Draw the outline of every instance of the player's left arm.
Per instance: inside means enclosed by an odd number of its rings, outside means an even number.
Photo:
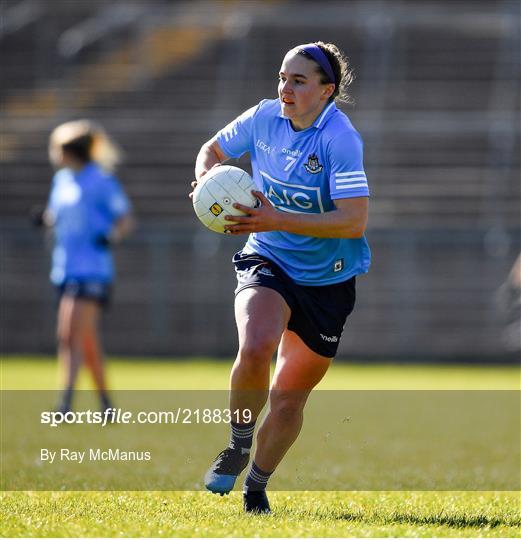
[[[109,229],[99,234],[96,239],[96,243],[103,246],[114,245],[119,243],[133,231],[136,225],[130,201],[121,186],[118,180],[111,178],[106,180],[106,185],[103,191],[102,206],[109,216],[111,216],[112,223]]]
[[[128,236],[132,233],[136,226],[136,222],[134,217],[132,213],[128,213],[123,215],[116,220],[109,234],[109,238],[111,243],[118,243]]]
[[[331,199],[336,209],[323,213],[290,213],[277,210],[261,192],[253,192],[260,201],[262,206],[252,209],[236,206],[248,215],[244,217],[226,217],[226,219],[238,223],[229,227],[230,233],[235,234],[270,231],[275,230],[322,238],[362,238],[367,224],[369,191],[363,165],[363,144],[359,135],[353,130],[346,130],[328,142],[328,160],[330,165],[329,184]]]
[[[259,200],[262,206],[253,209],[239,204],[233,205],[238,209],[244,212],[246,216],[227,216],[226,219],[233,223],[226,227],[230,234],[240,234],[256,232],[281,231],[322,238],[361,238],[365,231],[368,215],[368,197],[343,198],[334,200],[335,210],[319,214],[289,213],[277,210],[264,195],[261,191],[252,191]]]

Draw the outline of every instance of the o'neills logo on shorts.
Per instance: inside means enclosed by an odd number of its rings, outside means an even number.
[[[322,339],[327,342],[335,343],[338,342],[338,336],[327,336],[323,334],[320,334],[321,339]]]
[[[274,275],[270,268],[265,266],[261,266],[258,270],[257,272],[258,274],[262,274],[267,276],[274,277]]]

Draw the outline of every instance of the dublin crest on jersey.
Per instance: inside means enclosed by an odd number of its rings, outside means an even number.
[[[319,162],[317,155],[313,153],[308,156],[308,161],[304,166],[307,172],[314,174],[320,173],[322,171],[323,167]]]

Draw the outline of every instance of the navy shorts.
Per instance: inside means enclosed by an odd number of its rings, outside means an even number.
[[[304,286],[296,283],[276,264],[262,256],[255,254],[245,254],[241,251],[233,257],[238,283],[235,294],[247,288],[254,287],[266,287],[277,291],[285,300],[291,311],[288,329],[296,333],[310,349],[320,355],[330,358],[335,356],[338,348],[345,323],[348,316],[353,310],[356,298],[355,277],[336,284],[321,286]]]
[[[110,283],[94,280],[68,279],[58,286],[57,287],[59,298],[66,296],[97,301],[102,307],[108,307],[110,303],[112,288]]]

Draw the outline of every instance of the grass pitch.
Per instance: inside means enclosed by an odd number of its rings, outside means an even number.
[[[0,535],[11,537],[221,537],[230,536],[255,537],[519,537],[521,532],[520,498],[518,492],[341,492],[270,492],[273,514],[269,516],[249,516],[242,513],[240,492],[223,498],[203,492],[3,492]],[[502,389],[519,389],[519,372],[518,368],[407,366],[364,366],[336,363],[320,385],[321,389]],[[230,362],[196,361],[166,362],[116,359],[110,363],[109,375],[114,389],[225,389],[228,381]],[[56,389],[56,367],[52,358],[13,358],[2,361],[1,379],[2,389]],[[89,388],[89,381],[83,376],[79,387]]]
[[[370,492],[276,492],[269,494],[274,514],[267,516],[249,516],[242,513],[240,494],[236,492],[224,498],[201,492],[74,492],[68,493],[46,492],[12,492],[4,495],[2,505],[6,516],[2,521],[2,533],[7,536],[76,537],[258,537],[519,537],[519,498],[515,494],[493,493]]]

